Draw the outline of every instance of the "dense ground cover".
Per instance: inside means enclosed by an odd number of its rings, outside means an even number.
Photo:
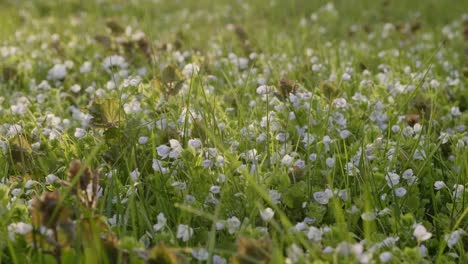
[[[468,4],[456,1],[111,1],[0,1],[0,263],[411,263],[468,263],[468,133],[467,92],[468,60]]]

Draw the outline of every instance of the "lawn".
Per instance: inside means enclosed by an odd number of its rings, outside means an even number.
[[[468,1],[342,0],[235,0],[94,0],[30,1],[0,0],[0,263],[241,263],[468,263]]]

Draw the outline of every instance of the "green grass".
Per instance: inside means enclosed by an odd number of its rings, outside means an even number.
[[[468,5],[460,1],[212,1],[87,1],[0,1],[0,169],[0,263],[428,263],[467,263],[468,134],[467,93]]]

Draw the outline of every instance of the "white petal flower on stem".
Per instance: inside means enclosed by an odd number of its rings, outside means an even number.
[[[136,169],[131,172],[130,175],[133,182],[134,182],[138,181],[139,175],[140,177],[140,173],[137,167]]]
[[[275,213],[274,212],[271,208],[265,208],[265,209],[260,211],[260,214],[263,221],[268,222],[273,218]]]
[[[395,190],[395,195],[398,197],[402,197],[406,195],[407,191],[404,187],[400,187],[396,189]]]
[[[442,181],[436,181],[435,183],[434,181],[434,186],[435,190],[440,190],[445,187],[446,187],[446,184]]]
[[[241,224],[240,220],[236,217],[234,216],[228,219],[227,218],[227,222],[228,230],[229,234],[233,234],[237,232]]]
[[[386,182],[387,180],[387,185],[391,188],[392,188],[399,183],[400,177],[398,174],[392,172],[388,172],[386,176],[385,175]]]
[[[309,228],[309,232],[308,230],[307,235],[308,239],[315,241],[313,242],[318,242],[322,240],[322,231],[319,229],[313,226],[312,226],[310,227]]]
[[[166,224],[167,223],[167,219],[165,217],[163,213],[159,213],[157,217],[157,222],[153,227],[154,231],[157,232],[163,228]]]
[[[416,224],[414,227],[413,235],[417,240],[418,242],[422,242],[427,240],[431,238],[432,237],[432,233],[428,232],[426,228],[421,224]]]
[[[183,239],[181,240],[185,242],[188,241],[193,235],[193,229],[188,226],[189,225],[179,224],[177,229],[177,233],[176,237],[179,239]]]
[[[460,239],[461,235],[465,235],[468,233],[461,229],[459,229],[447,235],[445,235],[445,239],[449,248],[451,248],[458,243],[459,239]]]

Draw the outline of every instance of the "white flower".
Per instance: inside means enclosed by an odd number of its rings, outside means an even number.
[[[80,128],[76,128],[74,134],[75,137],[79,139],[80,139],[85,136],[87,132],[86,131],[85,129]]]
[[[178,140],[173,139],[169,140],[170,146],[170,147],[165,145],[161,145],[157,147],[157,152],[159,156],[163,159],[168,158],[166,157],[174,158],[178,158],[181,154],[182,150],[183,150],[181,145]]]
[[[165,174],[168,172],[168,169],[164,167],[163,166],[162,162],[156,159],[153,159],[152,166],[153,170],[160,173]]]
[[[20,196],[23,192],[22,189],[18,188],[14,188],[16,189],[11,190],[11,194],[15,197],[16,197]]]
[[[458,106],[455,106],[451,108],[451,115],[454,116],[460,116],[461,114],[460,110]]]
[[[286,166],[290,166],[292,163],[294,159],[294,158],[287,154],[282,158],[281,163],[282,165]]]
[[[195,149],[196,149],[196,150],[201,148],[201,143],[200,139],[196,138],[197,139],[191,139],[188,141],[188,145]]]
[[[47,79],[52,80],[62,80],[66,78],[67,72],[66,65],[62,64],[55,64],[48,72],[48,74]]]
[[[77,93],[81,90],[81,86],[79,84],[75,84],[71,86],[70,89],[72,92]]]
[[[91,71],[92,67],[92,63],[89,61],[85,61],[87,62],[84,62],[82,66],[80,68],[80,73],[86,73]]]
[[[426,228],[422,225],[420,224],[416,224],[414,227],[413,235],[417,240],[418,242],[422,242],[431,238],[432,237],[432,233],[428,232]]]
[[[256,93],[260,95],[262,95],[271,94],[275,89],[275,87],[274,86],[262,85],[260,86],[256,89]]]
[[[453,196],[456,198],[461,198],[464,191],[464,186],[460,184],[455,184],[453,187],[454,191],[453,192]]]
[[[313,226],[312,226],[310,227],[309,228],[309,232],[308,230],[307,235],[308,239],[315,241],[313,242],[318,242],[322,240],[322,231],[319,229]]]
[[[200,67],[196,64],[192,63],[188,63],[190,64],[185,65],[182,71],[182,74],[187,78],[192,78],[192,76],[198,74],[200,70]]]
[[[224,258],[218,255],[213,255],[213,264],[227,264],[227,260]]]
[[[122,69],[126,69],[128,66],[128,65],[123,57],[118,55],[114,55],[107,57],[103,60],[103,64],[102,64],[105,71],[109,73],[112,73],[114,67],[118,67]]]
[[[193,229],[188,226],[189,225],[179,224],[177,229],[177,233],[176,237],[179,239],[183,239],[181,240],[185,242],[188,241],[193,235]]]
[[[265,208],[264,210],[260,210],[260,214],[263,221],[268,222],[273,218],[275,213],[274,212],[271,208]]]
[[[139,144],[143,145],[147,143],[148,141],[148,137],[142,136],[143,137],[139,137],[138,142]]]
[[[45,177],[47,185],[48,184],[52,184],[58,180],[58,177],[53,174],[50,174]]]
[[[200,250],[192,250],[192,256],[196,259],[200,261],[207,260],[208,260],[209,256],[209,254],[207,250],[203,248],[198,249]]]
[[[281,202],[280,201],[282,196],[282,194],[276,190],[269,190],[269,196],[273,204],[277,204]]]
[[[392,188],[399,183],[400,177],[398,174],[392,172],[388,172],[386,176],[385,175],[386,182],[387,180],[387,185],[391,188]]]
[[[111,227],[114,227],[116,225],[117,221],[117,215],[114,214],[111,218],[108,219],[108,221]]]
[[[313,162],[316,161],[317,157],[317,154],[315,153],[313,153],[309,155],[309,160]]]
[[[344,81],[348,81],[351,80],[351,75],[347,73],[344,73],[342,76],[342,80]]]
[[[329,200],[332,197],[326,192],[315,192],[313,195],[314,199],[320,204],[324,205],[328,204]]]
[[[139,181],[138,180],[138,179],[140,175],[138,168],[137,168],[131,172],[130,175],[133,182]]]
[[[221,187],[219,186],[213,185],[215,186],[211,186],[210,188],[210,192],[214,194],[218,194],[220,191]]]
[[[13,223],[7,226],[9,227],[7,227],[9,234],[10,240],[14,241],[14,234],[18,234],[25,235],[30,232],[32,231],[32,226],[23,222],[19,222],[17,223]]]
[[[27,189],[30,189],[32,186],[39,182],[32,180],[28,180],[25,184],[25,186],[23,186]]]
[[[447,242],[448,247],[452,248],[453,246],[457,244],[459,240],[461,235],[465,235],[467,234],[464,230],[460,229],[459,229],[447,235],[445,235],[445,239]]]
[[[383,263],[385,263],[391,260],[393,256],[391,252],[386,251],[386,252],[381,253],[379,256],[380,261]]]
[[[361,219],[365,221],[371,221],[375,220],[376,216],[374,212],[365,212],[361,214]]]
[[[430,86],[433,88],[437,88],[441,85],[440,84],[437,80],[434,79],[430,81]]]
[[[348,130],[343,130],[341,131],[340,132],[340,136],[343,140],[344,139],[348,138],[351,134],[352,133]]]
[[[347,107],[347,103],[346,99],[342,98],[338,98],[333,100],[333,105],[337,108],[345,108]]]
[[[228,219],[227,218],[227,222],[228,230],[229,234],[233,234],[237,232],[241,224],[240,220],[236,217],[234,216]]]
[[[407,191],[404,187],[400,187],[396,189],[395,190],[395,195],[398,197],[402,197],[406,195]]]
[[[445,183],[442,181],[436,181],[434,184],[435,191],[436,190],[440,190],[445,187],[446,187]]]
[[[408,169],[404,171],[402,175],[402,178],[405,179],[410,179],[414,174],[413,175],[413,171],[412,169]]]
[[[335,164],[335,157],[328,157],[326,160],[326,164],[329,168],[333,168]]]
[[[165,217],[163,213],[159,213],[157,217],[157,222],[153,227],[154,231],[157,232],[163,228],[166,224],[167,223],[167,219]]]

